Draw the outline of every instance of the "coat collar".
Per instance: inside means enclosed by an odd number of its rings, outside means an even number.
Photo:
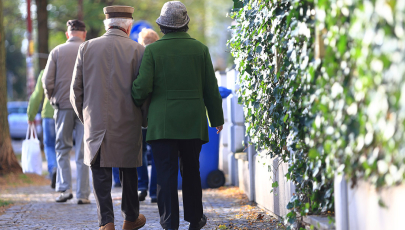
[[[108,30],[107,30],[105,34],[102,36],[118,36],[122,37],[129,38],[128,35],[119,29],[110,29]]]
[[[69,38],[66,42],[66,43],[71,42],[84,42],[81,38],[73,36]]]
[[[172,33],[165,34],[160,40],[157,41],[165,40],[176,39],[194,39],[192,38],[191,38],[189,34],[185,32],[174,32]]]

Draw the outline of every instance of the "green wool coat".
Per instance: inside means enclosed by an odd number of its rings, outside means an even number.
[[[224,120],[222,106],[222,99],[220,95],[209,51],[207,47],[200,42],[192,38],[186,32],[177,32],[164,35],[161,39],[146,47],[137,79],[133,82],[132,89],[132,96],[136,105],[140,107],[149,96],[151,96],[148,117],[148,129],[146,141],[162,139],[200,139],[205,143],[209,141],[208,134],[207,115],[211,127],[216,127],[224,124]]]

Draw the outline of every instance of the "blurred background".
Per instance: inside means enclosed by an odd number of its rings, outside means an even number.
[[[78,19],[85,22],[87,31],[87,40],[95,38],[105,33],[103,7],[111,5],[127,5],[135,8],[134,16],[134,27],[148,25],[158,32],[159,36],[163,36],[155,22],[160,14],[161,7],[168,0],[74,0],[70,1],[60,0],[17,0],[13,1],[3,1],[3,15],[5,35],[7,92],[7,101],[8,119],[13,148],[16,153],[21,153],[21,141],[25,138],[28,125],[27,112],[28,100],[34,89],[40,71],[45,68],[49,52],[59,44],[66,42],[66,22],[71,19]],[[232,20],[227,15],[233,7],[233,2],[228,0],[184,0],[183,2],[186,6],[190,15],[189,34],[193,37],[207,45],[210,49],[215,71],[223,71],[233,65],[233,59],[226,47],[226,43],[231,35],[228,29]],[[42,133],[40,109],[35,120],[37,131],[41,140]]]
[[[103,7],[111,5],[127,5],[135,8],[134,16],[134,24],[142,20],[147,22],[163,37],[155,22],[160,13],[161,8],[167,0],[74,0],[70,1],[60,0],[17,0],[3,2],[4,25],[6,40],[6,59],[7,91],[8,101],[27,101],[33,89],[40,70],[45,67],[49,51],[58,45],[65,42],[66,22],[71,19],[79,19],[85,21],[87,32],[87,40],[103,35],[105,31],[102,20],[104,20]],[[232,21],[226,16],[233,6],[232,1],[222,0],[184,0],[183,2],[187,7],[191,19],[189,27],[189,34],[193,37],[207,45],[210,49],[215,69],[221,71],[232,65],[231,55],[226,49],[226,42],[230,37],[230,33],[227,29]]]

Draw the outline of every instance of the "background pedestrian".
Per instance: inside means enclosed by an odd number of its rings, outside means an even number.
[[[152,203],[157,202],[157,184],[156,169],[154,160],[151,152],[151,148],[146,141],[147,128],[143,128],[142,131],[143,139],[142,166],[137,168],[138,172],[138,195],[140,201],[144,201],[147,194],[148,186],[149,188],[149,194]],[[146,47],[147,45],[151,44],[159,39],[159,35],[155,31],[151,29],[143,29],[139,34],[138,43]],[[149,181],[147,165],[148,167],[148,155],[151,155],[151,171],[150,184]]]
[[[39,75],[37,81],[34,92],[30,96],[27,112],[28,118],[28,123],[32,126],[35,122],[35,117],[37,113],[42,100],[43,100],[43,104],[41,113],[43,130],[43,140],[45,156],[47,161],[47,167],[50,179],[51,179],[51,186],[54,190],[56,183],[57,164],[56,160],[55,143],[56,136],[55,129],[55,122],[53,118],[54,114],[54,110],[52,106],[51,106],[47,97],[44,97],[44,89],[42,83],[42,78],[44,70],[42,70]]]
[[[70,160],[70,152],[73,146],[73,130],[75,130],[75,160],[77,169],[76,194],[78,204],[89,204],[90,202],[88,198],[90,193],[89,178],[89,168],[83,164],[83,158],[84,154],[83,143],[84,127],[75,113],[69,100],[69,87],[72,80],[72,75],[79,46],[85,41],[86,35],[85,24],[78,20],[69,20],[67,23],[67,33],[66,31],[67,42],[56,47],[50,52],[49,56],[42,80],[45,93],[51,104],[55,109],[54,118],[55,116],[56,140],[57,168],[56,191],[61,193],[56,199],[56,202],[64,202],[73,198],[72,191],[72,184]]]

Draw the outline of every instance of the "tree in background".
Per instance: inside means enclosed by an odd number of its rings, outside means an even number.
[[[34,33],[35,46],[37,54],[34,59],[36,74],[45,67],[49,50],[66,41],[65,30],[66,32],[66,22],[71,19],[76,19],[80,17],[80,7],[82,10],[83,19],[86,24],[87,30],[87,39],[93,39],[105,33],[103,22],[105,18],[103,11],[103,7],[111,5],[127,5],[135,7],[134,22],[144,20],[149,22],[158,33],[159,29],[155,22],[160,13],[161,8],[167,0],[77,0],[73,1],[57,0],[35,0],[36,10],[36,14],[34,13],[33,21],[35,26]],[[3,16],[6,41],[6,71],[11,87],[9,100],[26,100],[26,69],[25,52],[22,47],[26,29],[25,20],[20,10],[25,1],[21,0],[15,1],[3,1]],[[207,17],[204,15],[217,6],[209,4],[203,0],[185,0],[191,20],[189,34],[193,37],[213,48],[212,44],[216,44],[220,39],[214,36],[210,36],[212,30],[206,29],[213,26],[214,30],[224,30],[211,23],[217,18],[211,16]],[[225,50],[214,48],[213,55],[214,57],[218,52],[222,54]],[[225,18],[225,13],[221,11],[221,15]],[[160,32],[159,36],[164,36]],[[213,40],[210,44],[209,40]],[[209,0],[212,2],[216,0]]]
[[[9,133],[8,118],[7,105],[7,92],[5,64],[5,40],[3,22],[3,1],[0,1],[0,175],[4,175],[11,172],[22,172],[21,168],[16,158],[12,148],[11,141]]]
[[[86,25],[87,33],[87,40],[95,38],[105,33],[103,22],[105,16],[103,13],[103,7],[111,5],[126,5],[134,7],[135,11],[133,15],[135,21],[144,20],[149,22],[158,33],[160,28],[156,25],[155,21],[160,14],[161,8],[167,0],[87,0],[83,2],[83,19]],[[79,1],[52,0],[48,6],[50,37],[49,44],[51,49],[67,40],[64,34],[66,30],[66,21],[78,18],[78,7]],[[188,10],[191,20],[190,19],[189,31],[190,35],[202,42],[205,42],[205,13],[204,0],[189,0],[184,2]],[[160,32],[159,36],[164,36]]]
[[[49,51],[48,48],[49,33],[48,26],[48,14],[47,10],[48,0],[37,0],[35,1],[37,8],[37,46],[38,60],[39,70],[41,70],[45,68],[47,61],[47,56]]]

